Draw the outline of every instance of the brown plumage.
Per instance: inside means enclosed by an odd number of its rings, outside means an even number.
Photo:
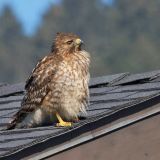
[[[53,121],[58,120],[57,126],[71,126],[71,122],[78,119],[78,114],[81,112],[86,112],[85,108],[86,108],[88,102],[89,94],[88,86],[89,78],[89,67],[90,59],[89,55],[86,51],[81,49],[82,42],[78,36],[74,34],[70,33],[57,33],[55,40],[53,44],[52,51],[49,55],[40,60],[32,72],[25,85],[26,93],[22,101],[20,110],[15,114],[12,121],[8,125],[7,129],[20,128],[26,128],[40,126],[46,123],[55,122]]]

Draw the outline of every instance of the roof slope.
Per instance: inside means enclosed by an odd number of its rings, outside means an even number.
[[[151,105],[151,102],[159,103],[160,99],[160,70],[156,71],[148,72],[140,74],[134,74],[124,73],[106,76],[96,78],[92,78],[90,82],[90,105],[87,110],[88,114],[87,118],[83,120],[78,123],[74,124],[74,126],[69,128],[59,128],[52,126],[46,126],[37,128],[27,129],[18,129],[7,131],[0,131],[0,157],[12,156],[16,155],[18,158],[18,153],[28,150],[33,146],[39,144],[39,151],[43,150],[48,145],[44,145],[46,141],[52,140],[52,145],[57,145],[69,140],[81,134],[86,131],[91,130],[95,128],[100,124],[102,127],[104,123],[109,123],[115,119],[126,116],[120,112],[127,109],[134,111],[143,109]],[[3,129],[10,120],[14,113],[19,109],[21,101],[23,97],[24,87],[24,83],[14,85],[0,84],[0,130]],[[140,106],[139,104],[144,104],[144,103],[150,103],[150,105],[144,105]],[[114,117],[110,118],[111,114]],[[43,142],[43,147],[40,146]],[[26,152],[27,154],[30,152]],[[119,113],[119,115],[116,114]]]

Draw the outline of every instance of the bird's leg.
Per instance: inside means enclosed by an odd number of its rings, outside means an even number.
[[[72,126],[72,123],[71,122],[67,122],[63,121],[63,120],[57,112],[56,111],[56,116],[59,122],[59,123],[56,124],[57,127],[68,127]]]

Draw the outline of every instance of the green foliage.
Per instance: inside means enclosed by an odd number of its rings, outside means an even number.
[[[25,37],[22,32],[20,24],[17,21],[10,9],[11,8],[6,7],[3,13],[0,18],[0,66],[0,81],[3,82],[11,82],[22,81],[26,78],[26,74],[28,71],[30,58],[29,55],[32,51],[32,46],[29,41],[30,41],[29,38]]]
[[[79,35],[86,44],[85,48],[91,53],[92,60],[91,67],[91,72],[92,76],[120,72],[137,72],[151,70],[160,68],[160,58],[159,54],[160,46],[160,23],[159,16],[160,4],[158,0],[153,1],[145,0],[115,0],[112,6],[102,4],[101,0],[83,0],[79,1],[71,0],[63,0],[61,4],[51,6],[47,13],[43,17],[43,21],[41,26],[33,37],[27,37],[23,35],[20,25],[9,8],[6,8],[2,15],[0,17],[0,58],[0,81],[9,82],[13,82],[24,81],[38,60],[49,52],[56,32],[73,32]]]

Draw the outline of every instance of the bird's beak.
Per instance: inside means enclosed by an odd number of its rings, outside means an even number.
[[[83,42],[82,40],[78,38],[78,39],[75,40],[75,44],[79,46],[84,43]]]

